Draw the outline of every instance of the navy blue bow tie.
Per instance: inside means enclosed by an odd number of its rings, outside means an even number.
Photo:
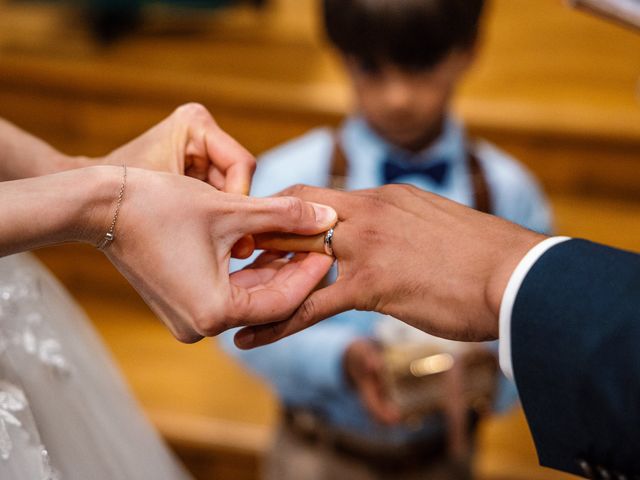
[[[439,185],[443,184],[449,170],[449,163],[444,161],[429,162],[427,165],[418,163],[414,164],[407,162],[400,163],[387,159],[383,166],[384,181],[388,184],[395,183],[398,178],[413,175],[417,175],[426,177]]]

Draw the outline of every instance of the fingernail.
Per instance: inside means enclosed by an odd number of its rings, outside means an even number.
[[[337,221],[337,213],[333,208],[323,205],[311,202],[311,204],[314,209],[317,223],[318,223],[329,228],[334,225]]]
[[[251,330],[246,330],[241,332],[236,335],[235,340],[236,345],[240,348],[248,348],[252,346],[254,342],[255,338],[255,333]]]

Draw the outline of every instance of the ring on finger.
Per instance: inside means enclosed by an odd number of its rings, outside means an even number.
[[[329,256],[336,256],[334,255],[333,244],[333,240],[335,233],[335,226],[334,226],[325,233],[323,244],[325,253]]]

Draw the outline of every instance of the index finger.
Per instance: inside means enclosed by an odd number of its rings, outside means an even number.
[[[224,186],[223,190],[228,193],[235,193],[244,195],[248,195],[250,190],[251,182],[256,166],[256,161],[253,155],[244,148],[232,137],[218,126],[212,118],[204,133],[204,137],[206,152],[214,168],[218,170],[224,177]]]
[[[345,207],[350,203],[349,198],[352,194],[345,192],[326,188],[314,187],[300,184],[289,187],[273,196],[279,197],[284,196],[296,197],[306,201],[328,205],[334,207],[338,206]]]

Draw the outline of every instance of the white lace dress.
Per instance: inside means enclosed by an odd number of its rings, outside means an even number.
[[[112,361],[86,318],[64,290],[30,254],[0,258],[0,480],[180,480],[190,478],[175,460],[146,420],[122,381]]]

